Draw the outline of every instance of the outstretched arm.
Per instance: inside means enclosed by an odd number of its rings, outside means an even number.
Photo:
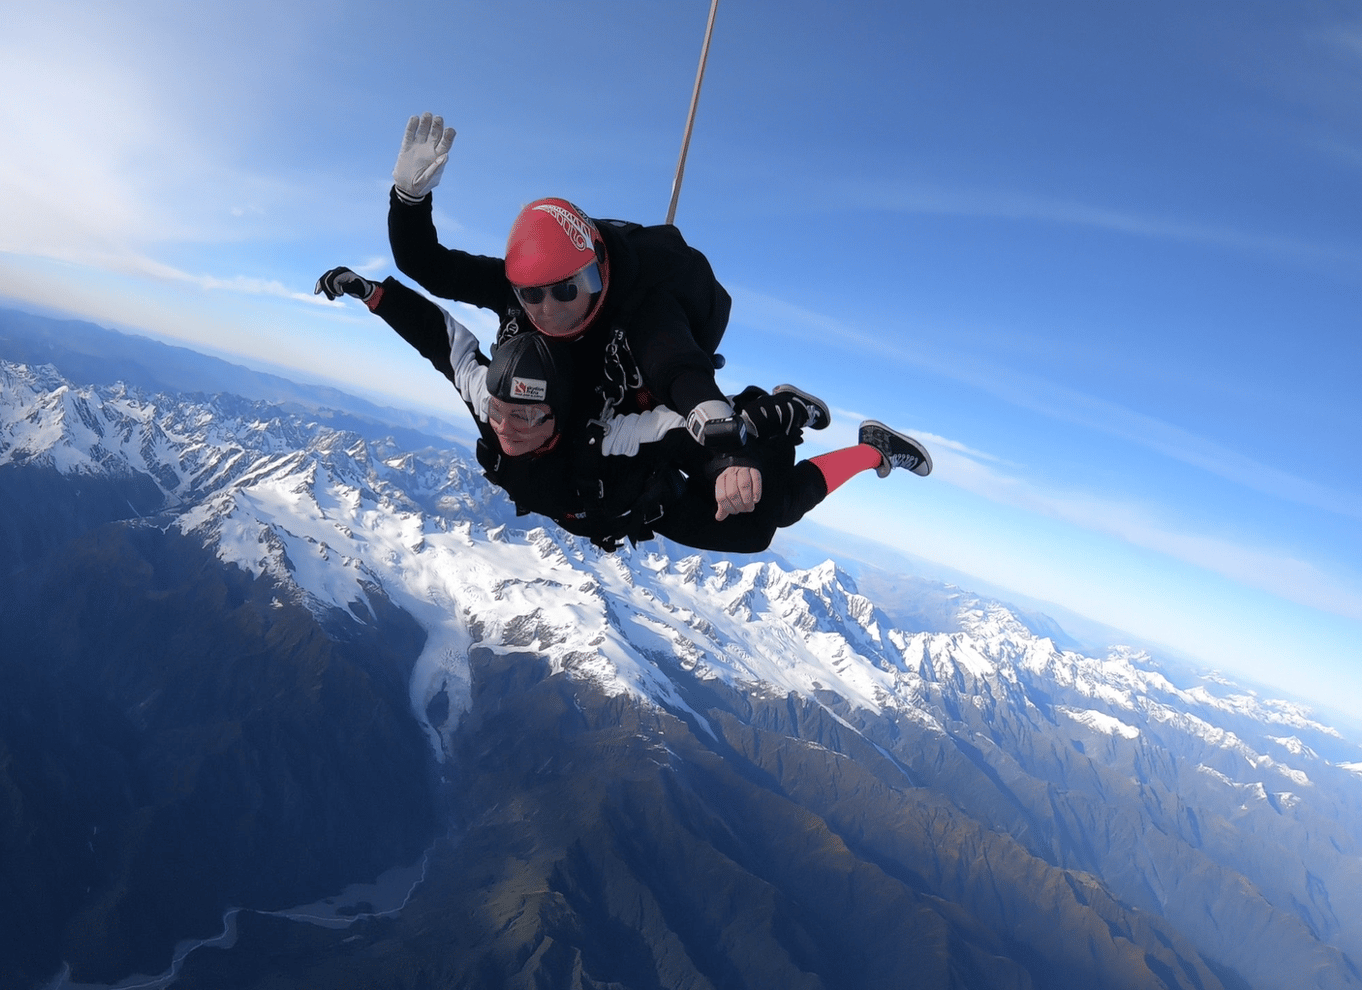
[[[382,296],[374,311],[415,348],[454,385],[477,419],[485,422],[487,417],[488,395],[485,382],[488,359],[480,352],[478,342],[471,332],[447,311],[391,277],[382,284]]]
[[[475,417],[485,423],[487,415],[488,394],[485,386],[487,359],[480,351],[477,340],[470,331],[445,310],[391,277],[380,284],[376,284],[341,266],[326,272],[318,281],[315,292],[334,300],[343,294],[358,297],[420,353],[455,386]]]

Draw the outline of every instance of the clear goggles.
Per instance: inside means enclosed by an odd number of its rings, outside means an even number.
[[[527,430],[534,429],[554,417],[553,411],[543,404],[526,405],[507,402],[493,396],[488,403],[488,422],[495,427],[503,427],[509,425],[512,429]]]
[[[598,262],[592,261],[568,278],[548,285],[527,287],[513,286],[515,294],[523,305],[534,306],[542,304],[547,296],[560,303],[568,303],[574,301],[580,292],[592,294],[602,291],[602,282]]]

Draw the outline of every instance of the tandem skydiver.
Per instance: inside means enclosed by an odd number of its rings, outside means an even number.
[[[314,291],[333,300],[343,294],[361,299],[454,384],[479,427],[477,458],[489,479],[507,491],[521,513],[537,512],[609,551],[626,539],[636,542],[660,535],[698,549],[750,553],[767,549],[777,528],[791,525],[853,475],[872,468],[883,478],[896,466],[925,477],[931,470],[930,456],[915,440],[871,419],[861,423],[858,445],[796,462],[794,452],[805,428],[825,428],[830,417],[822,401],[792,386],[779,386],[771,393],[750,386],[731,402],[747,437],[739,449],[719,451],[698,442],[680,413],[666,406],[612,415],[602,424],[592,419],[598,410],[577,408],[581,392],[574,388],[576,347],[537,333],[512,335],[497,345],[489,362],[472,333],[442,308],[391,277],[379,285],[342,266],[321,276]],[[598,426],[595,447],[574,442],[577,437]]]

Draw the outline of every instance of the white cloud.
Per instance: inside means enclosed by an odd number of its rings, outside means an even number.
[[[383,189],[370,181],[332,177],[307,147],[257,147],[250,125],[268,103],[265,75],[279,66],[258,64],[244,77],[240,68],[249,57],[215,35],[190,6],[59,4],[16,10],[0,34],[0,88],[23,97],[0,102],[0,251],[71,262],[124,273],[147,267],[146,257],[182,245],[224,244],[255,239],[295,239],[361,216],[371,224],[367,204],[383,202]],[[243,291],[272,292],[269,287],[242,285]]]
[[[934,461],[930,483],[946,483],[995,503],[1066,523],[1086,532],[1106,535],[1228,578],[1243,585],[1268,592],[1286,600],[1354,619],[1362,619],[1362,589],[1354,577],[1331,573],[1316,564],[1276,549],[1250,546],[1228,539],[1183,531],[1164,521],[1154,507],[1026,479],[1024,465],[908,424],[894,424],[926,445]],[[807,457],[857,443],[857,425],[867,417],[863,412],[834,407],[833,422],[826,430],[806,435]]]
[[[1017,462],[1008,460],[992,454],[972,448],[960,442],[928,432],[911,432],[911,435],[929,445],[929,449],[934,451],[945,449],[974,461],[984,461],[1004,465],[1016,466]]]
[[[105,70],[78,57],[53,66],[39,55],[9,50],[0,55],[0,84],[6,92],[41,94],[35,98],[0,100],[0,128],[6,136],[0,160],[0,249],[58,256],[73,242],[87,249],[106,249],[123,241],[125,231],[145,225],[148,219],[138,194],[118,163],[127,147],[139,139],[144,94],[116,69]],[[69,107],[82,107],[77,115]]]
[[[1141,214],[1076,201],[1009,192],[952,189],[922,185],[859,184],[843,190],[844,197],[859,207],[913,213],[1034,221],[1099,229],[1133,236],[1204,244],[1234,250],[1329,264],[1344,264],[1355,272],[1362,269],[1362,255],[1355,250],[1332,247],[1290,237],[1252,233],[1219,224],[1191,222]]]
[[[1336,491],[1255,460],[1184,429],[1104,399],[1058,385],[1052,381],[990,363],[975,353],[949,353],[921,341],[937,335],[922,334],[910,347],[895,343],[894,335],[866,333],[841,320],[795,306],[784,301],[739,288],[729,288],[735,300],[735,318],[749,326],[794,339],[871,353],[877,362],[891,361],[922,368],[946,379],[962,382],[1017,406],[1059,420],[1103,432],[1267,495],[1354,518],[1362,518],[1362,506]]]
[[[1328,573],[1315,564],[1275,550],[1246,546],[1222,538],[1178,531],[1162,522],[1147,507],[1103,498],[1087,493],[1047,488],[995,469],[965,447],[925,433],[917,435],[929,444],[934,463],[933,477],[998,503],[1057,519],[1091,532],[1102,533],[1216,573],[1287,600],[1354,619],[1362,619],[1362,590],[1355,583]]]
[[[1331,573],[1316,564],[1276,549],[1250,546],[1228,539],[1183,531],[1167,523],[1153,507],[1029,480],[1023,476],[1025,466],[963,443],[906,425],[904,431],[922,441],[933,455],[932,483],[944,482],[998,504],[1063,522],[1087,532],[1105,535],[1203,569],[1293,602],[1353,619],[1362,619],[1362,589],[1353,577]],[[857,443],[858,422],[868,417],[860,411],[834,408],[833,423],[823,432],[807,435],[808,456]]]
[[[329,306],[338,305],[312,293],[293,289],[276,280],[240,275],[225,277],[187,273],[147,256],[130,251],[113,254],[72,250],[59,260],[71,261],[112,274],[140,277],[162,282],[191,284],[207,291],[224,291],[247,296],[267,296]]]
[[[381,276],[392,270],[393,264],[391,257],[387,255],[382,255],[371,257],[353,266],[352,271],[368,276]]]

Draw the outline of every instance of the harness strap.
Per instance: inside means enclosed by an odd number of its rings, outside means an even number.
[[[654,527],[662,520],[669,508],[681,499],[686,492],[687,482],[685,474],[676,467],[663,467],[654,472],[649,478],[642,492],[628,511],[615,519],[613,528],[607,535],[591,539],[593,543],[612,553],[626,537],[632,545],[653,538]]]

